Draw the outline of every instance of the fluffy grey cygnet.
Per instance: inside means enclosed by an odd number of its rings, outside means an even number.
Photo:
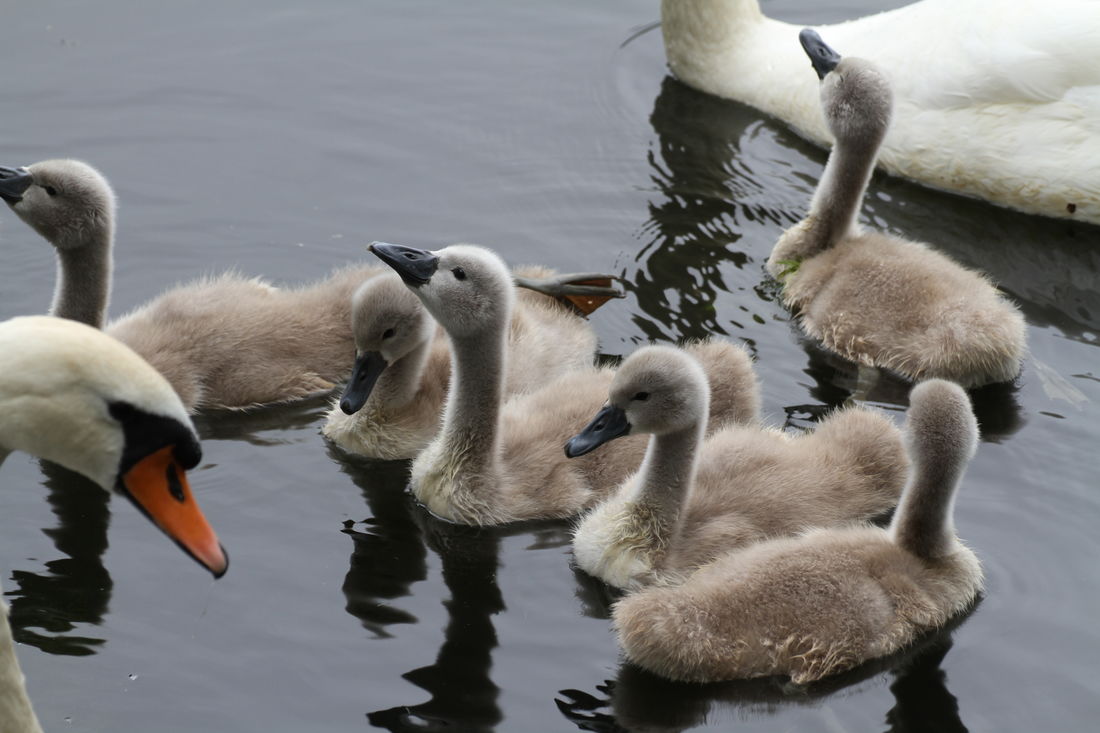
[[[968,387],[1011,380],[1019,373],[1025,350],[1025,323],[1018,309],[1005,299],[985,276],[965,268],[927,245],[878,232],[860,230],[857,221],[859,209],[891,117],[892,93],[887,78],[868,60],[840,57],[812,31],[805,30],[800,39],[821,79],[821,100],[824,117],[836,141],[806,218],[780,236],[767,263],[768,271],[783,284],[783,302],[796,311],[804,331],[841,356],[861,364],[889,369],[913,380],[944,378]]]

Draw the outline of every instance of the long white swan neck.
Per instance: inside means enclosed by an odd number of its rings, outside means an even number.
[[[50,313],[55,316],[73,320],[102,329],[105,323],[111,287],[112,257],[112,232],[109,224],[92,233],[83,245],[71,248],[58,248],[58,272],[57,285]]]
[[[452,363],[454,372],[445,409],[441,441],[448,455],[460,455],[474,465],[486,465],[496,459],[499,416],[502,398],[506,356],[507,326],[497,331],[486,331],[474,336],[452,338]]]
[[[427,363],[431,348],[431,340],[425,340],[395,362],[387,366],[379,377],[370,397],[371,402],[384,409],[393,409],[403,407],[413,400],[419,389],[423,373]]]
[[[656,530],[662,536],[656,536],[652,539],[661,546],[673,542],[682,523],[683,508],[687,501],[697,473],[699,448],[703,439],[707,416],[705,411],[698,422],[681,430],[655,435],[650,439],[636,485],[636,492],[631,501],[646,508],[649,514],[658,520]]]
[[[12,634],[8,619],[8,610],[6,604],[0,601],[0,728],[6,733],[42,733],[42,729],[38,721],[26,692],[24,676],[16,658]]]

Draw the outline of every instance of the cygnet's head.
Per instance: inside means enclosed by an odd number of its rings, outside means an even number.
[[[979,430],[969,397],[962,387],[952,382],[940,379],[931,379],[918,384],[910,391],[910,405],[906,419],[906,438],[911,456],[916,463],[928,466],[950,467],[959,470],[976,452],[979,440]]]
[[[185,472],[200,463],[201,450],[197,435],[181,401],[163,376],[125,345],[98,330],[70,320],[44,316],[11,319],[0,324],[0,401],[6,419],[0,422],[0,452],[18,450],[58,463],[91,479],[105,489],[121,492],[182,548],[218,577],[225,572],[228,561],[190,491]]]
[[[893,103],[893,93],[888,79],[871,61],[852,57],[842,57],[825,43],[815,31],[805,28],[798,37],[822,83],[821,100],[825,120],[834,137],[839,141],[877,147],[881,142],[889,126]]]
[[[384,370],[430,340],[435,329],[434,322],[420,301],[402,282],[396,274],[388,273],[370,279],[358,288],[352,298],[352,329],[356,347],[355,365],[340,401],[341,410],[347,414],[353,414],[365,405],[378,378]]]
[[[36,163],[24,169],[0,169],[23,174],[25,178],[0,178],[0,195],[20,218],[37,232],[61,250],[76,248],[86,243],[95,234],[111,234],[116,206],[114,193],[106,179],[91,166],[80,161],[68,159],[57,159]],[[18,185],[25,186],[21,192],[16,192]]]
[[[489,250],[475,245],[456,244],[434,252],[397,245],[375,242],[369,249],[397,272],[405,283],[452,338],[467,338],[490,333],[504,333],[510,318],[515,296],[511,272],[501,258]]]
[[[680,349],[667,346],[648,346],[638,350],[622,363],[611,384],[608,402],[584,430],[566,444],[566,456],[575,457],[587,453],[606,442],[628,434],[648,434],[661,435],[685,430],[706,422],[710,396],[706,374],[696,359]]]

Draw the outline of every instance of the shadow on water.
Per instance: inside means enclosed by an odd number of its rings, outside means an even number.
[[[377,638],[390,638],[388,627],[393,624],[417,623],[416,617],[392,604],[394,600],[411,595],[411,586],[427,577],[427,551],[419,523],[414,518],[417,508],[411,496],[405,489],[408,473],[408,463],[404,461],[376,461],[352,457],[330,445],[328,453],[360,489],[369,510],[369,516],[359,523],[348,519],[342,530],[352,541],[353,547],[342,589],[346,598],[346,610]]]
[[[92,655],[104,643],[103,639],[69,633],[82,624],[99,625],[107,612],[114,583],[102,560],[108,546],[107,531],[110,517],[109,494],[91,481],[62,467],[43,461],[41,465],[48,491],[48,501],[57,520],[57,527],[42,530],[65,557],[45,562],[46,572],[13,570],[9,592],[10,616],[14,639],[18,642],[36,647],[49,654],[79,656]]]
[[[503,717],[498,703],[499,689],[491,679],[492,651],[499,645],[491,616],[506,610],[497,582],[501,535],[497,531],[450,524],[433,518],[422,510],[413,514],[421,523],[421,530],[428,544],[441,560],[443,580],[451,596],[444,604],[449,614],[443,641],[434,664],[409,671],[402,677],[431,694],[430,701],[410,706],[397,706],[366,714],[370,725],[392,731],[426,731],[459,730],[475,732],[493,730]]]
[[[706,723],[718,708],[729,707],[754,716],[774,715],[788,705],[816,706],[829,696],[888,672],[894,677],[890,687],[896,703],[885,715],[887,730],[896,733],[918,730],[948,733],[964,733],[967,729],[961,719],[957,700],[947,688],[941,663],[953,644],[952,634],[973,612],[974,608],[956,617],[945,627],[925,635],[909,648],[888,657],[870,661],[852,670],[806,686],[793,685],[785,678],[766,678],[707,684],[671,682],[627,662],[621,664],[617,678],[597,687],[596,694],[578,690],[562,690],[555,701],[561,713],[581,730],[615,733],[639,730],[668,732],[681,731]]]

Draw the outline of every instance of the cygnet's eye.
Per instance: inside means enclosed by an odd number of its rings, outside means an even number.
[[[460,267],[456,267],[451,270],[453,274],[457,280],[464,280],[467,276],[463,268]]]
[[[52,186],[44,185],[43,188],[49,196],[53,197],[57,195],[57,189]]]
[[[648,392],[641,391],[635,394],[632,400],[642,401],[646,401],[650,396]]]
[[[388,328],[382,335],[382,340],[389,339],[395,336],[396,332],[394,328]]]

